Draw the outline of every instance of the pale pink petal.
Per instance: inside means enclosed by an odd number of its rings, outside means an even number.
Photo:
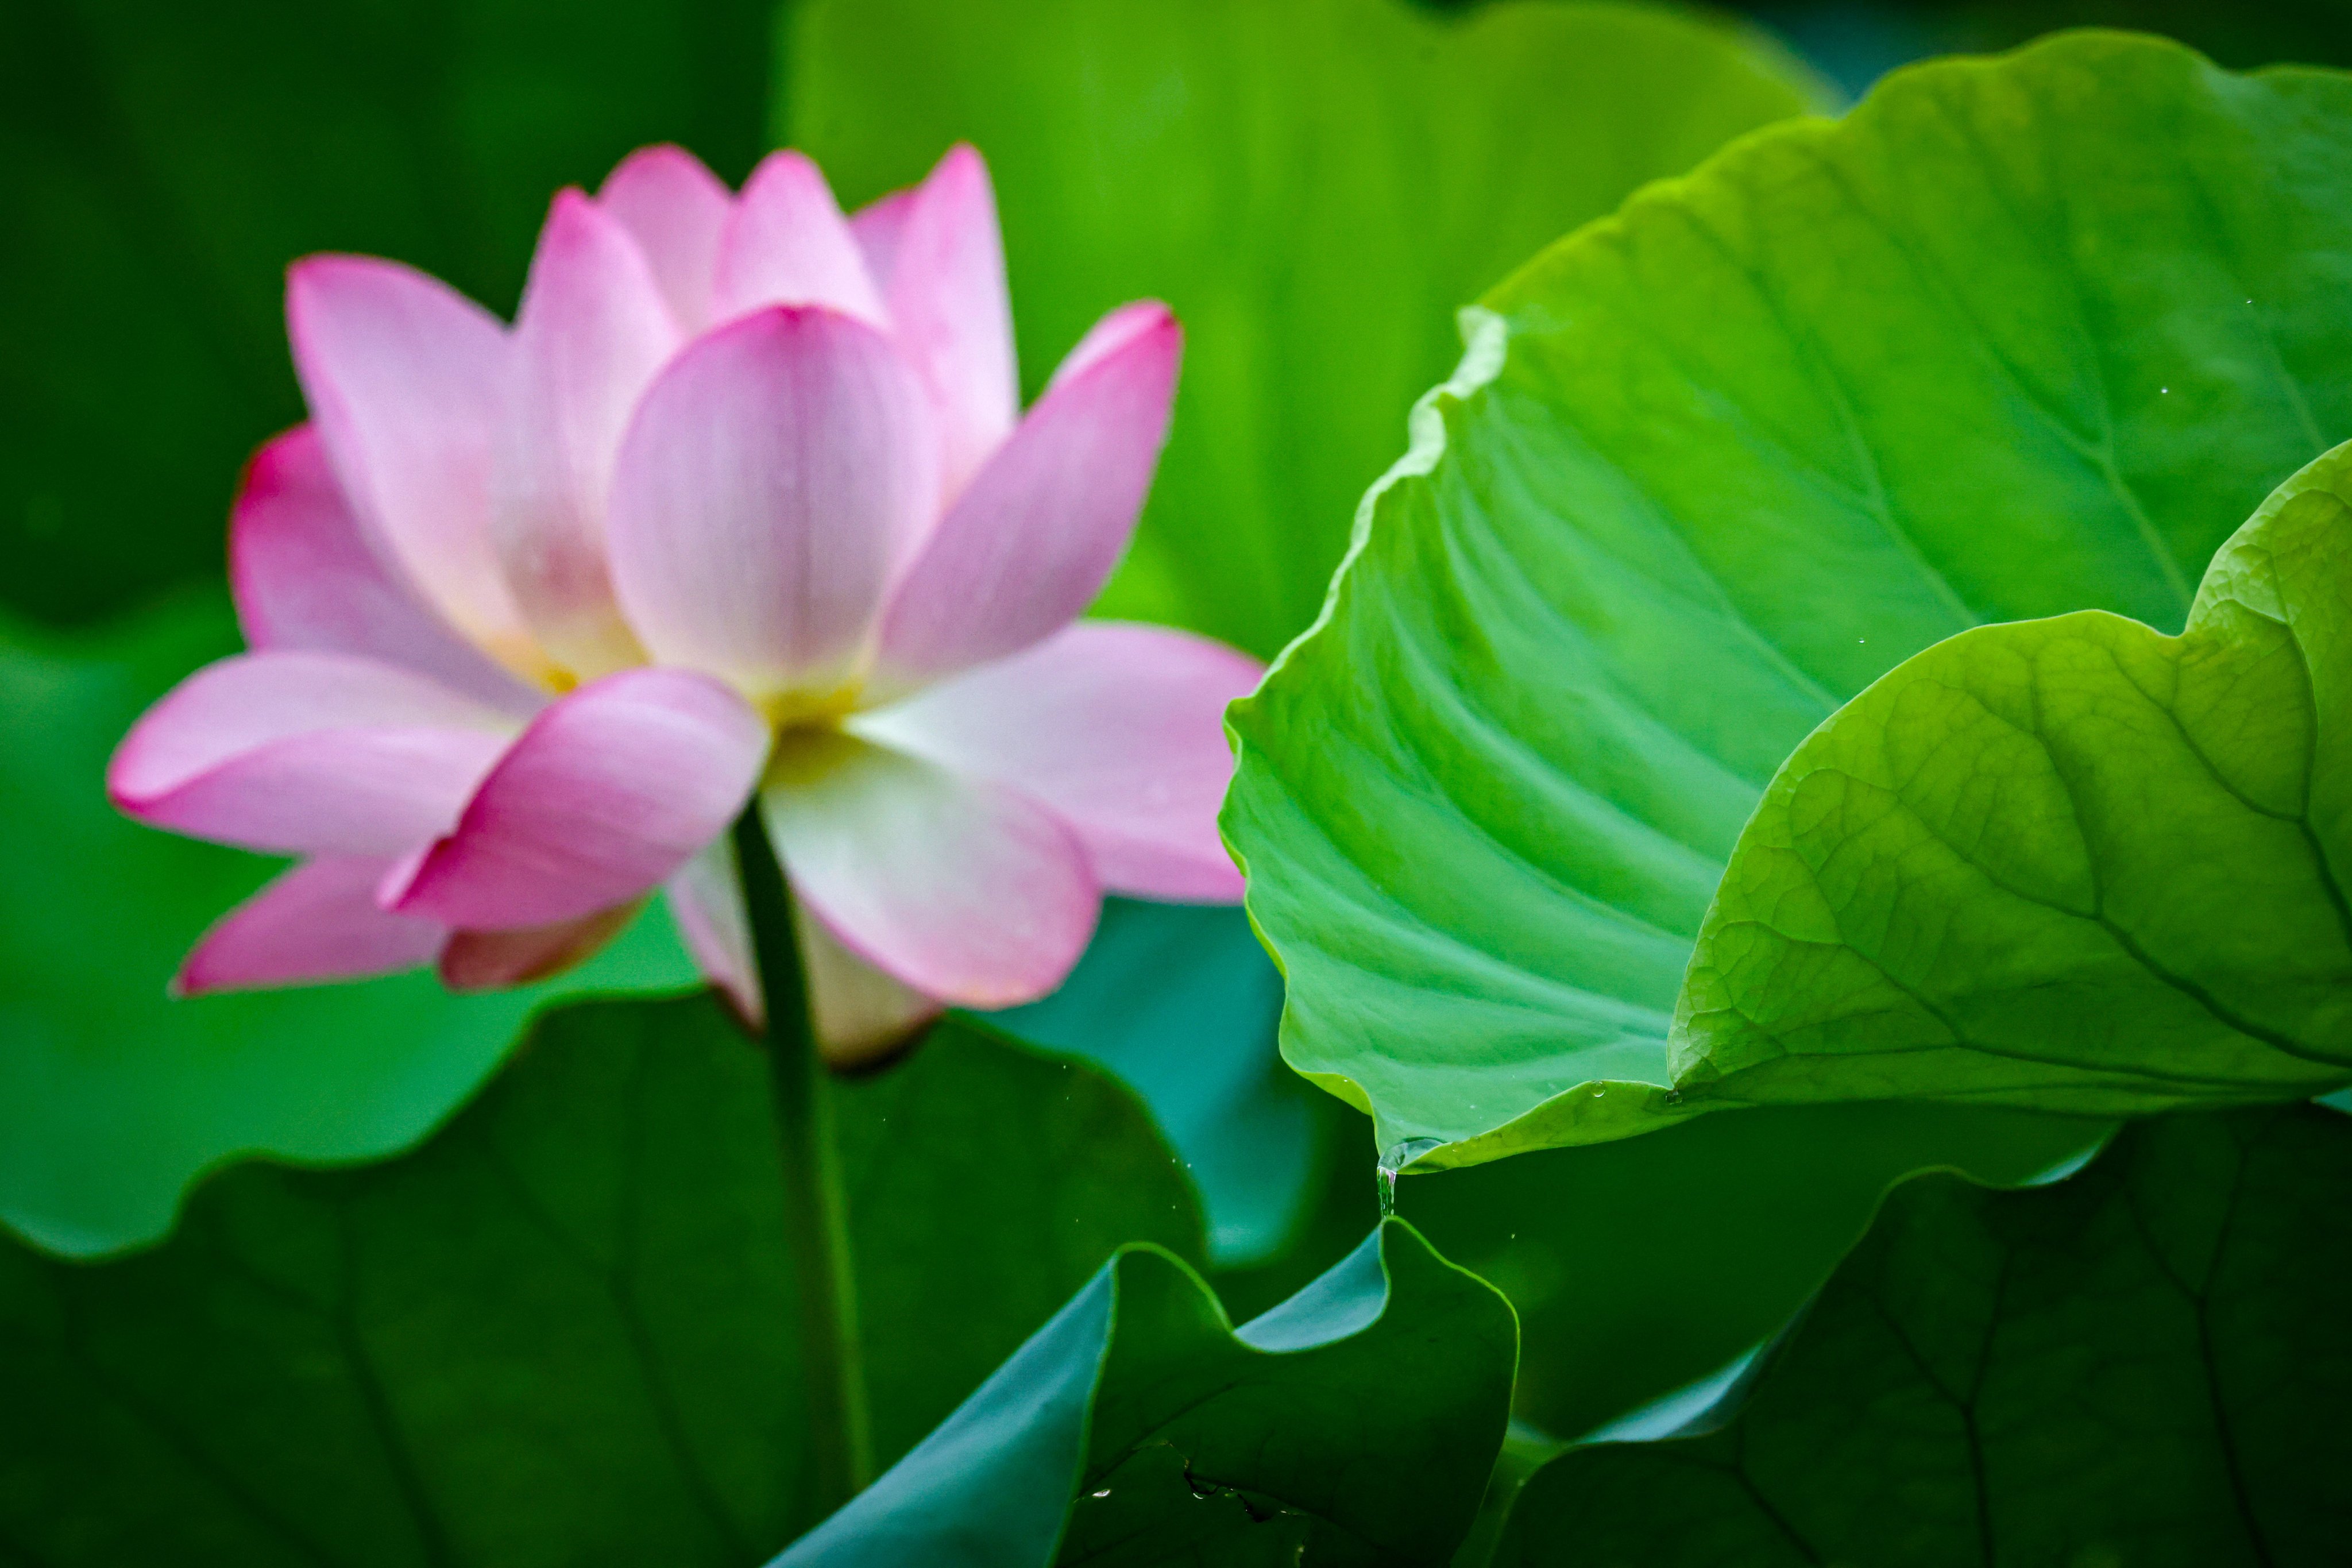
[[[1125,332],[1118,345],[1044,395],[940,522],[892,594],[882,621],[878,668],[884,689],[908,688],[1024,648],[1067,624],[1093,600],[1124,551],[1140,510],[1166,431],[1182,337],[1174,319],[1160,310],[1154,324]]]
[[[805,907],[795,924],[820,1050],[837,1068],[868,1062],[894,1049],[940,1011],[940,1005],[853,956]],[[666,885],[674,917],[686,945],[703,973],[753,1028],[763,1026],[764,1011],[732,840],[723,837],[697,857]]]
[[[718,329],[683,350],[650,388],[623,444],[607,524],[615,592],[637,636],[661,660],[725,675],[763,701],[789,691],[824,692],[851,681],[864,658],[885,584],[927,525],[936,488],[936,459],[928,408],[918,381],[885,338],[867,326],[827,310],[773,308]]]
[[[954,1005],[1002,1008],[1044,995],[1067,975],[1093,930],[1100,897],[1084,849],[1071,830],[1045,808],[1011,790],[836,732],[814,731],[787,737],[761,793],[763,812],[797,894],[853,954],[916,991]]]
[[[486,777],[451,833],[390,878],[379,895],[386,907],[430,915],[462,930],[501,930],[571,921],[646,894],[725,829],[756,782],[768,744],[767,726],[729,687],[689,670],[642,668],[617,673],[572,692],[541,712]]]
[[[726,187],[695,155],[675,145],[656,145],[635,151],[614,170],[598,193],[597,204],[628,228],[648,260],[679,325],[690,333],[709,324],[711,287],[721,237],[733,200]]]
[[[306,652],[266,652],[232,657],[199,670],[147,711],[121,743],[110,765],[107,788],[117,807],[142,821],[189,835],[268,851],[394,855],[448,829],[517,727],[513,720],[416,674],[352,655]]]
[[[489,469],[492,434],[508,366],[503,330],[492,316],[436,280],[396,263],[359,257],[316,256],[295,264],[289,277],[288,316],[297,372],[334,470],[373,545],[460,631],[511,667],[528,668],[531,645],[500,574],[490,535]]]
[[[870,277],[887,297],[891,283],[906,220],[911,210],[916,193],[912,188],[893,192],[868,204],[851,216],[849,224]]]
[[[764,1007],[731,836],[721,836],[690,859],[665,886],[675,924],[690,956],[711,984],[718,987],[739,1016],[756,1029],[764,1020]]]
[[[1157,300],[1145,299],[1116,308],[1096,321],[1060,362],[1046,384],[1049,392],[1106,358],[1127,348],[1136,339],[1163,331],[1172,319],[1168,306]]]
[[[888,280],[884,292],[898,342],[923,376],[939,415],[944,494],[955,497],[1012,430],[1019,409],[1013,337],[995,204],[985,163],[971,145],[952,147],[899,212],[873,222],[874,240],[887,248]]]
[[[1218,837],[1217,815],[1234,767],[1222,718],[1226,705],[1254,689],[1264,671],[1258,661],[1216,642],[1159,626],[1083,621],[1019,654],[934,686],[910,700],[853,720],[858,734],[970,775],[1008,785],[1045,805],[1077,832],[1099,882],[1111,891],[1165,900],[1239,901],[1244,882]]]
[[[508,931],[462,931],[452,933],[441,953],[438,968],[443,984],[453,991],[468,992],[512,988],[546,979],[577,966],[603,949],[639,912],[643,900],[634,900],[569,921]]]
[[[363,977],[407,971],[432,961],[447,933],[431,920],[384,912],[373,902],[373,889],[391,862],[379,857],[318,856],[291,868],[218,921],[190,952],[173,985],[181,995]]]
[[[618,447],[640,395],[682,340],[679,330],[643,254],[625,226],[574,189],[556,196],[536,252],[514,331],[512,387],[498,450],[494,539],[519,606],[551,658],[577,678],[589,679],[645,661],[614,602],[605,560],[604,518]]]
[[[819,305],[887,329],[890,318],[850,229],[820,169],[801,153],[786,150],[771,154],[754,170],[730,212],[720,239],[712,294],[711,320],[721,321],[759,308],[774,305]]]
[[[267,442],[248,465],[233,510],[230,540],[230,575],[241,628],[253,649],[350,653],[410,669],[504,710],[528,714],[542,698],[465,640],[387,570],[364,540],[312,427],[306,424]]]
[[[819,1051],[835,1068],[848,1068],[869,1065],[892,1054],[943,1011],[942,1005],[861,960],[836,938],[822,918],[803,907],[797,926]]]

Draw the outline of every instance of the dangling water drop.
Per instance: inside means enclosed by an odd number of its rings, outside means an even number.
[[[1401,1141],[1391,1145],[1381,1153],[1377,1167],[1381,1216],[1384,1219],[1393,1216],[1395,1205],[1395,1186],[1397,1178],[1411,1163],[1426,1152],[1440,1146],[1445,1140],[1431,1137],[1419,1137]]]

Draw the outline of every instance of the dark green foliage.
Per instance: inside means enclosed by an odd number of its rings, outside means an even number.
[[[2352,1443],[2341,1415],[2352,1394],[2352,1348],[2343,1331],[2352,1264],[2352,1121],[2332,1110],[2298,1108],[2176,1116],[2131,1125],[2082,1173],[2048,1188],[1992,1192],[1947,1173],[1921,1176],[1895,1191],[1867,1237],[1748,1380],[1685,1436],[1570,1449],[1528,1481],[1496,1562],[1509,1568],[1743,1568],[1833,1563],[1925,1568],[1994,1563],[2151,1568],[2340,1563],[2352,1523]]]

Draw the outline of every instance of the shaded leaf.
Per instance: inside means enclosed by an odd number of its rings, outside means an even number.
[[[2160,40],[2079,33],[1997,60],[1945,62],[1897,73],[1845,119],[1763,131],[1563,242],[1488,298],[1460,372],[1416,413],[1414,448],[1374,494],[1327,617],[1234,716],[1242,759],[1225,828],[1252,871],[1251,908],[1289,979],[1283,1049],[1296,1067],[1375,1114],[1384,1146],[1432,1139],[1432,1164],[1628,1134],[1694,1109],[1665,1104],[1673,1000],[1729,851],[1773,772],[1811,729],[1899,660],[1971,625],[2096,607],[2177,629],[2203,563],[2261,495],[2352,428],[2352,78],[2299,68],[2235,78]]]
[[[1041,1568],[1047,1564],[1425,1563],[1440,1560],[1466,1531],[1503,1434],[1517,1336],[1510,1310],[1488,1286],[1438,1257],[1408,1224],[1390,1220],[1339,1266],[1281,1306],[1234,1331],[1205,1283],[1159,1248],[1126,1248],[902,1464],[778,1560],[778,1568],[938,1562]]]
[[[2352,1081],[2352,914],[2340,869],[2352,870],[2352,446],[2334,450],[2284,484],[2216,555],[2180,637],[2100,612],[1978,629],[1929,648],[1885,676],[1809,737],[1777,774],[1740,839],[1699,938],[1677,1012],[1674,1065],[1685,1096],[1742,1102],[1932,1097],[2115,1113],[2309,1096]]]
[[[1496,1564],[1736,1568],[1861,1561],[1900,1568],[2000,1563],[2313,1565],[2340,1561],[2352,1510],[2342,1479],[2352,1454],[2338,1412],[2352,1393],[2352,1357],[2339,1327],[2352,1278],[2352,1123],[2333,1110],[2302,1107],[2166,1118],[2130,1126],[2084,1171],[2053,1186],[2003,1194],[1937,1173],[1904,1184],[1818,1299],[1724,1402],[1681,1436],[1573,1448],[1538,1472],[1519,1494]]]
[[[782,53],[787,84],[778,133],[822,161],[845,199],[863,201],[917,179],[952,141],[969,138],[988,157],[1001,204],[1025,386],[1033,393],[1097,315],[1139,296],[1167,300],[1188,325],[1186,362],[1170,443],[1135,548],[1099,606],[1104,613],[1185,625],[1270,657],[1315,615],[1359,496],[1392,453],[1401,416],[1453,357],[1452,313],[1536,249],[1650,180],[1683,172],[1732,136],[1811,107],[1820,90],[1789,58],[1759,37],[1710,20],[1621,5],[1504,4],[1450,18],[1394,0],[982,0],[944,7],[920,0],[809,0],[792,8]]]
[[[762,0],[714,0],[674,8],[604,1],[474,0],[442,5],[320,5],[306,0],[225,0],[194,8],[161,0],[58,0],[0,12],[0,603],[52,620],[81,620],[222,570],[227,503],[239,467],[265,437],[302,417],[279,316],[284,267],[310,250],[361,250],[417,264],[503,310],[513,303],[548,200],[566,182],[593,183],[637,143],[680,139],[739,178],[756,153],[772,8]]]
[[[812,1522],[778,1156],[761,1057],[712,1001],[702,998],[571,1006],[551,1014],[509,1071],[426,1146],[396,1162],[336,1173],[242,1165],[204,1186],[173,1241],[115,1263],[72,1264],[0,1246],[0,1539],[37,1562],[180,1561],[561,1563],[759,1562]],[[949,1024],[893,1075],[839,1090],[845,1166],[878,1437],[887,1458],[952,1407],[1121,1241],[1140,1236],[1199,1256],[1199,1220],[1180,1172],[1129,1096],[1092,1071]]]
[[[1268,1263],[1297,1232],[1327,1160],[1329,1133],[1314,1092],[1280,1061],[1276,1041],[1282,995],[1281,979],[1238,907],[1160,905],[1115,898],[1106,900],[1099,926],[1079,964],[1055,994],[1037,1004],[987,1016],[998,1026],[1058,1052],[1096,1063],[1140,1095],[1198,1186],[1209,1223],[1211,1260],[1221,1269]]]
[[[453,997],[427,973],[348,985],[170,1000],[164,985],[207,925],[276,871],[274,861],[149,830],[120,817],[104,796],[105,760],[137,714],[187,670],[236,646],[227,605],[207,593],[100,631],[60,637],[0,626],[0,819],[7,822],[8,875],[0,888],[0,1221],[50,1249],[83,1257],[155,1240],[170,1228],[184,1189],[204,1169],[249,1152],[314,1162],[375,1158],[413,1143],[483,1081],[506,1054],[533,1009],[554,995],[698,987],[700,980],[657,908],[589,966],[550,984],[505,994]]]

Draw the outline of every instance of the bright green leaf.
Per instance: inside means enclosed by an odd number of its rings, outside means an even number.
[[[1125,1249],[902,1464],[781,1559],[776,1568],[953,1562],[996,1568],[1170,1564],[1424,1564],[1441,1561],[1467,1531],[1504,1433],[1517,1336],[1511,1310],[1490,1287],[1438,1257],[1408,1224],[1389,1221],[1342,1263],[1280,1307],[1234,1331],[1208,1287],[1187,1267],[1157,1248]]]
[[[1384,1146],[1427,1138],[1436,1164],[1641,1131],[1691,1107],[1666,1105],[1670,1015],[1695,937],[1736,838],[1776,768],[1816,724],[1899,660],[1971,625],[2097,607],[2177,629],[2204,562],[2263,493],[2352,429],[2352,78],[2299,68],[2237,78],[2160,40],[2076,33],[1995,61],[1952,61],[1898,72],[1843,121],[1773,127],[1563,242],[1488,298],[1461,371],[1418,410],[1413,449],[1370,499],[1327,616],[1234,717],[1244,749],[1225,827],[1252,871],[1251,910],[1288,975],[1284,1050],[1295,1066],[1374,1113]]]
[[[788,8],[782,136],[819,158],[845,199],[861,201],[917,179],[953,140],[970,139],[989,159],[1000,198],[1025,385],[1034,391],[1097,314],[1139,296],[1166,299],[1189,334],[1173,432],[1135,549],[1099,607],[1106,613],[1183,624],[1269,656],[1309,623],[1341,552],[1355,500],[1390,458],[1404,410],[1452,359],[1452,313],[1536,249],[1654,178],[1682,173],[1732,136],[1811,106],[1819,90],[1785,56],[1750,33],[1675,13],[1618,5],[1502,4],[1449,18],[1393,0],[807,0]]]
[[[2352,1353],[2340,1329],[2352,1278],[2352,1121],[2326,1109],[2304,1107],[2159,1119],[2128,1127],[2087,1169],[2054,1186],[2003,1194],[1940,1173],[1915,1179],[1894,1193],[1866,1238],[1748,1377],[1682,1436],[1571,1449],[1535,1474],[1518,1496],[1496,1568],[1793,1568],[1832,1562],[1921,1568],[2011,1563],[2177,1568],[2341,1562],[2352,1442],[2340,1413],[2352,1396]]]
[[[560,1009],[484,1096],[415,1154],[357,1171],[310,1173],[248,1164],[215,1178],[194,1197],[178,1236],[155,1250],[117,1262],[75,1265],[0,1244],[0,1542],[16,1554],[58,1564],[129,1562],[738,1564],[762,1560],[810,1524],[788,1253],[764,1060],[714,1002],[701,998]],[[836,1091],[877,1436],[886,1460],[951,1409],[1123,1240],[1151,1237],[1197,1258],[1200,1221],[1180,1171],[1130,1096],[1097,1074],[950,1023],[890,1074]]]
[[[2352,445],[2333,451],[2283,485],[2216,556],[2179,638],[2100,611],[1975,630],[1934,647],[1895,668],[1810,736],[1777,774],[1741,838],[1701,931],[1676,1016],[1675,1078],[1686,1098],[1742,1103],[1925,1097],[2110,1113],[2306,1097],[2352,1081]]]
[[[173,1001],[164,985],[204,929],[275,870],[263,858],[145,829],[118,816],[104,796],[105,760],[141,710],[191,668],[236,647],[226,605],[211,595],[137,617],[112,630],[55,637],[0,627],[0,821],[5,821],[10,868],[0,891],[0,1220],[48,1248],[83,1257],[152,1241],[169,1230],[184,1188],[203,1170],[243,1152],[341,1162],[385,1155],[419,1139],[498,1066],[534,1007],[557,994],[698,986],[700,979],[657,910],[583,970],[548,984],[500,994],[453,997],[425,973],[355,984]]]

